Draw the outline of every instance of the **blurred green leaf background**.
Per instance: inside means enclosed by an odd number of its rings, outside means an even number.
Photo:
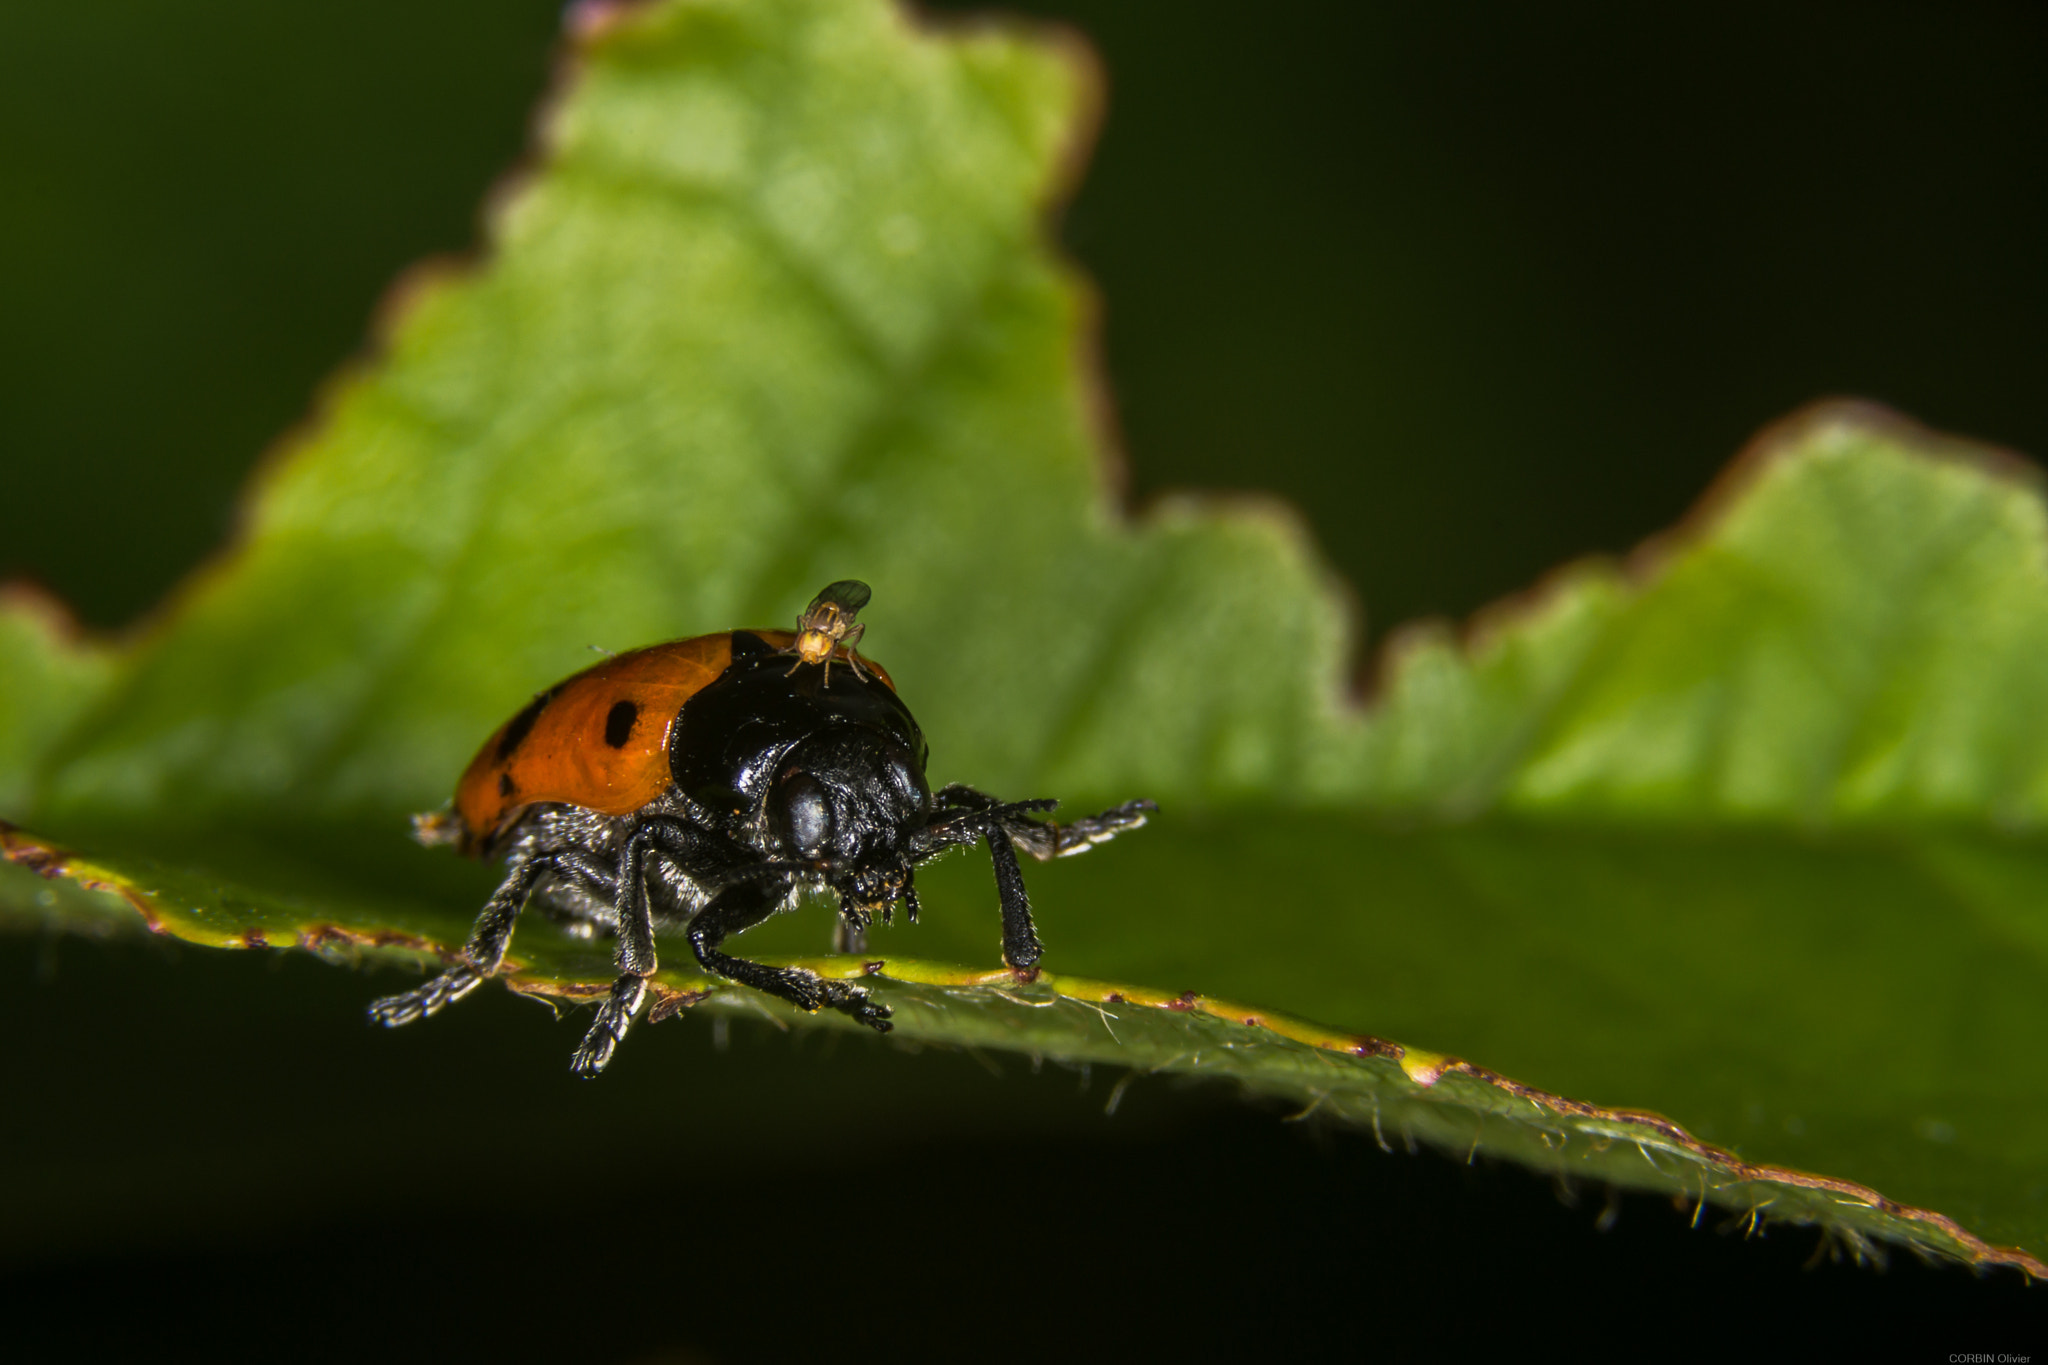
[[[1065,236],[1108,296],[1107,349],[1137,492],[1195,482],[1296,495],[1378,623],[1472,607],[1584,549],[1619,549],[1671,520],[1752,427],[1819,391],[1868,392],[1949,428],[2048,450],[2021,375],[2038,372],[2039,263],[2040,33],[2008,12],[1989,10],[1933,26],[1906,10],[1806,31],[1724,18],[1659,28],[1512,19],[1468,27],[1311,11],[1181,22],[1167,43],[1131,12],[1078,13],[1112,70],[1112,119]],[[220,536],[229,492],[264,439],[301,411],[314,380],[360,336],[368,298],[409,258],[466,243],[468,206],[515,149],[555,16],[437,10],[431,18],[309,11],[291,24],[229,6],[24,14],[8,95],[48,135],[28,144],[7,278],[8,553],[103,624],[126,619]],[[318,1024],[301,1040],[271,1030],[270,1016],[350,1007],[361,981],[292,964],[290,990],[203,989],[62,946],[56,988],[23,998],[41,1123],[9,1134],[18,1158],[64,1153],[50,1186],[98,1191],[61,1222],[75,1254],[164,1254],[205,1234],[244,1247],[256,1226],[289,1238],[366,1206],[331,1183],[284,1198],[292,1170],[346,1168],[380,1140],[373,1115],[438,1114],[422,1186],[446,1180],[466,1134],[525,1132],[535,1150],[568,1151],[635,1114],[632,1100],[563,1099],[551,1119],[481,1083],[550,1034],[489,1008],[407,1078],[363,1040]],[[981,1094],[865,1116],[944,1146],[944,1128],[1056,1121],[1071,1188],[1099,1179],[1121,1141],[1269,1145],[1177,1096],[1106,1131],[1020,1077],[982,1091],[947,1059],[844,1058],[802,1074],[810,1105],[884,1067],[894,1092],[921,1085]],[[766,1106],[757,1132],[717,1147],[762,1180],[761,1142],[786,1144],[770,1198],[877,1178],[823,1164],[796,1114]],[[1309,1189],[1347,1179],[1288,1148],[1217,1162],[1248,1205],[1310,1160]],[[738,1067],[691,1072],[714,1095],[785,1093],[792,1059],[767,1042]],[[91,988],[130,1002],[159,994],[98,1052],[63,1002]],[[353,1128],[333,1123],[334,1066],[378,1096]],[[1313,1221],[1280,1238],[1334,1265],[1347,1243]],[[1915,73],[1919,101],[1884,99],[1867,77],[1891,63]],[[1511,1200],[1494,1193],[1457,1248],[1497,1238]],[[225,1054],[248,1070],[209,1095],[190,1059]],[[580,1209],[544,1182],[520,1206],[571,1223]],[[991,1187],[1035,1148],[985,1151]],[[86,1075],[123,1109],[118,1120],[75,1092]],[[154,1135],[159,1163],[123,1159],[136,1130]],[[484,1163],[514,1185],[532,1174],[504,1154]],[[454,69],[477,82],[460,100],[443,84]],[[903,1175],[920,1208],[941,1193]],[[151,1083],[105,1084],[146,1064]],[[230,1156],[250,1188],[218,1178]]]

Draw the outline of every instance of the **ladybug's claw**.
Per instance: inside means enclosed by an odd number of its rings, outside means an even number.
[[[388,1027],[396,1027],[432,1015],[472,991],[484,979],[482,974],[465,963],[452,968],[412,991],[379,999],[370,1005],[368,1012],[371,1022]]]
[[[803,978],[791,983],[795,988],[790,996],[799,1009],[836,1009],[851,1019],[857,1019],[878,1033],[887,1033],[893,1026],[889,1021],[889,1008],[868,996],[868,988],[840,980],[827,980],[810,972],[803,972]]]
[[[869,992],[863,987],[844,982],[818,979],[818,1004],[808,1008],[828,1007],[839,1011],[879,1032],[888,1033],[893,1027],[889,1021],[892,1012],[887,1006],[873,1000]]]
[[[616,1047],[623,1038],[647,992],[647,983],[645,977],[629,974],[617,979],[591,1027],[572,1058],[572,1072],[583,1078],[594,1078],[607,1066]]]

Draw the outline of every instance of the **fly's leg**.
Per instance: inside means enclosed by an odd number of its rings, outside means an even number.
[[[809,1012],[831,1007],[881,1032],[890,1031],[889,1008],[872,1001],[864,988],[850,983],[827,980],[804,969],[772,967],[725,954],[716,947],[724,938],[761,922],[773,913],[788,887],[746,882],[726,886],[692,921],[687,935],[698,962],[708,972],[786,1000]]]
[[[371,1022],[396,1027],[433,1014],[466,995],[500,968],[521,910],[542,878],[550,873],[610,896],[617,885],[611,873],[579,850],[560,850],[519,861],[486,903],[456,964],[418,988],[374,1001],[368,1011]]]
[[[865,634],[866,624],[856,622],[846,633],[842,642],[847,651],[847,657],[849,665],[858,679],[866,682],[867,676],[858,657],[856,646]]]

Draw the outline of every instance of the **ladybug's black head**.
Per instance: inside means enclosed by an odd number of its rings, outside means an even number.
[[[932,803],[919,755],[900,736],[860,725],[837,725],[824,729],[790,749],[777,766],[766,803],[776,856],[809,862],[826,861],[839,865],[834,883],[862,904],[876,904],[899,895],[908,870],[904,841],[928,822]]]

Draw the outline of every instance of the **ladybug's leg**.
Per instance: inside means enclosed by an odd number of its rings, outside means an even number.
[[[647,980],[658,968],[651,904],[646,885],[647,860],[651,851],[671,856],[688,871],[704,861],[704,841],[697,829],[673,817],[650,816],[642,820],[628,836],[619,856],[613,902],[617,920],[615,960],[619,974],[572,1060],[572,1070],[584,1077],[594,1077],[604,1069],[647,995]]]
[[[753,926],[775,912],[787,887],[744,882],[726,886],[691,922],[687,936],[699,963],[710,973],[785,999],[807,1011],[834,1008],[883,1033],[890,1030],[888,1007],[873,1002],[864,988],[846,982],[827,980],[800,968],[777,968],[726,955],[716,947],[727,936]]]
[[[1103,814],[1059,825],[1029,819],[1032,812],[1051,809],[1056,803],[1043,799],[1008,804],[970,787],[953,784],[934,794],[941,814],[911,840],[911,853],[918,861],[982,836],[990,852],[1003,919],[1003,959],[1014,971],[1030,972],[1042,956],[1015,847],[1021,847],[1040,860],[1081,852],[1124,831],[1141,826],[1155,806],[1148,801],[1133,801]]]
[[[1124,831],[1142,826],[1155,807],[1149,800],[1129,802],[1109,812],[1060,825],[1029,820],[1009,806],[988,812],[993,819],[985,837],[993,862],[1002,913],[1005,963],[1017,971],[1032,971],[1043,952],[1033,926],[1028,898],[1014,848],[1022,847],[1040,860],[1079,853]]]
[[[1123,833],[1143,826],[1158,807],[1148,800],[1135,800],[1097,815],[1060,823],[1019,820],[1005,823],[1017,845],[1041,861],[1082,853]]]
[[[1143,826],[1157,805],[1147,800],[1135,800],[1097,815],[1060,823],[1042,822],[1022,817],[1025,809],[1050,809],[1054,803],[1043,801],[1008,803],[961,784],[950,784],[934,794],[942,815],[934,824],[935,831],[952,822],[942,813],[951,810],[984,812],[999,816],[1017,846],[1041,861],[1080,853],[1121,833]]]
[[[980,840],[988,829],[1004,828],[1015,838],[1024,838],[1032,831],[1046,828],[1027,818],[1032,813],[1055,809],[1057,800],[1041,799],[1008,804],[964,786],[951,785],[934,794],[937,809],[931,822],[912,836],[907,847],[912,861],[920,863],[950,849],[970,845]]]
[[[999,826],[986,830],[985,840],[992,859],[999,897],[1003,931],[1003,960],[1016,972],[1031,972],[1044,952],[1032,920],[1029,901],[1021,870],[1007,831]]]
[[[626,970],[616,979],[597,1016],[572,1058],[572,1070],[581,1077],[594,1078],[604,1069],[617,1045],[621,1041],[647,993],[646,974]]]
[[[990,854],[998,890],[1003,928],[1003,956],[1006,964],[1021,973],[1033,970],[1043,951],[1032,920],[1028,896],[1012,842],[1019,835],[1044,828],[1026,818],[1029,811],[1050,809],[1057,803],[1048,799],[1006,804],[970,788],[952,784],[935,795],[941,814],[909,840],[907,852],[913,862],[923,862],[949,849],[983,840]]]
[[[963,784],[947,784],[934,794],[934,800],[940,808],[976,809],[986,809],[1003,804],[1000,799]]]
[[[646,881],[649,856],[663,857],[692,877],[705,878],[730,870],[738,860],[730,846],[676,816],[651,815],[642,818],[629,834],[621,850],[615,878],[610,879],[617,922],[615,960],[619,975],[572,1060],[572,1070],[583,1077],[594,1077],[604,1069],[647,995],[647,979],[659,969],[651,907]]]
[[[368,1009],[372,1021],[392,1028],[431,1015],[466,995],[498,969],[508,947],[519,912],[543,877],[550,874],[593,887],[606,896],[613,894],[615,879],[579,850],[571,849],[537,855],[517,861],[483,908],[456,965],[412,991],[376,1000]]]

